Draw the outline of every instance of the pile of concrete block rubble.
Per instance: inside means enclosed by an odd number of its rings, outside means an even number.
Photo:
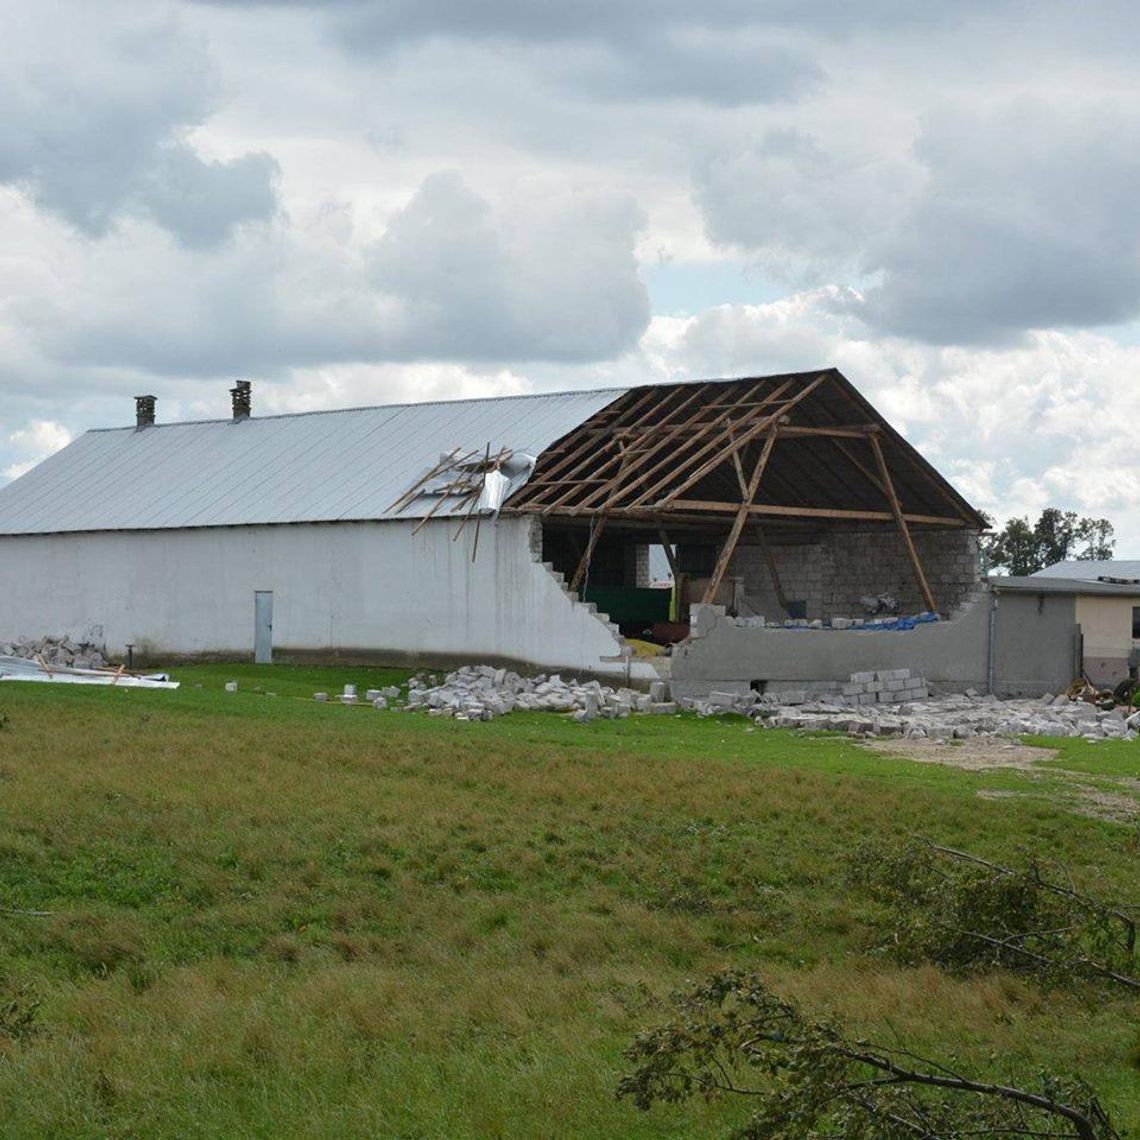
[[[102,646],[86,642],[75,643],[68,637],[47,637],[37,638],[21,637],[12,642],[0,642],[0,657],[19,658],[27,660],[41,659],[46,665],[80,669],[101,669],[106,667],[107,663]]]
[[[488,666],[466,666],[442,678],[420,674],[410,680],[405,703],[397,687],[366,691],[364,699],[379,709],[391,708],[466,721],[490,720],[515,711],[546,711],[569,714],[578,722],[622,718],[635,714],[672,714],[684,710],[703,716],[732,714],[748,717],[759,727],[841,732],[861,736],[897,736],[946,740],[985,736],[1036,735],[1093,739],[1134,739],[1140,732],[1140,713],[1124,708],[1106,710],[1064,695],[1004,701],[969,690],[964,694],[931,696],[925,679],[904,668],[852,674],[847,683],[773,693],[711,692],[707,697],[667,700],[665,682],[652,682],[647,692],[590,681],[566,680],[557,674],[524,677],[507,669]],[[359,702],[354,685],[338,697],[346,704]],[[329,700],[328,694],[318,693],[316,699]]]

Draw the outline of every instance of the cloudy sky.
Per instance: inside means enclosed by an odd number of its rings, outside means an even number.
[[[232,379],[252,378],[258,412],[840,367],[977,505],[1002,518],[1060,504],[1116,523],[1119,555],[1140,556],[1140,87],[1135,68],[1140,22],[1125,1],[706,0],[102,0],[0,0],[0,482],[13,477],[87,427],[133,423],[133,394],[156,393],[160,420],[226,415]]]

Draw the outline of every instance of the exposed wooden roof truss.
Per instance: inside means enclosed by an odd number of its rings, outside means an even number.
[[[836,369],[821,372],[632,389],[543,452],[530,480],[505,504],[509,510],[590,522],[590,539],[572,586],[579,584],[599,535],[608,520],[659,528],[673,521],[720,519],[728,533],[708,593],[714,594],[744,528],[771,520],[845,524],[892,524],[900,530],[922,594],[932,611],[935,605],[909,531],[912,526],[984,529],[985,521],[876,411]]]

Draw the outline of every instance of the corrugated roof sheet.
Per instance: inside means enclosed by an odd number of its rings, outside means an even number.
[[[1111,578],[1131,580],[1140,579],[1140,560],[1066,560],[1051,565],[1037,572],[1032,577],[1060,578],[1076,580],[1096,580],[1102,578]]]
[[[422,498],[398,516],[390,506],[448,452],[507,448],[534,456],[627,391],[616,389],[385,406],[228,420],[91,430],[0,491],[0,534],[23,534],[409,518],[425,514],[435,500]],[[436,516],[455,512],[444,505]]]

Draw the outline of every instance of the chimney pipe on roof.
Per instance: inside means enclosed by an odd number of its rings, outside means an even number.
[[[152,395],[140,395],[135,397],[136,407],[136,429],[140,430],[155,424],[156,406],[156,397]]]
[[[249,418],[251,414],[251,385],[250,381],[238,380],[230,391],[232,402],[232,415],[235,422]]]

